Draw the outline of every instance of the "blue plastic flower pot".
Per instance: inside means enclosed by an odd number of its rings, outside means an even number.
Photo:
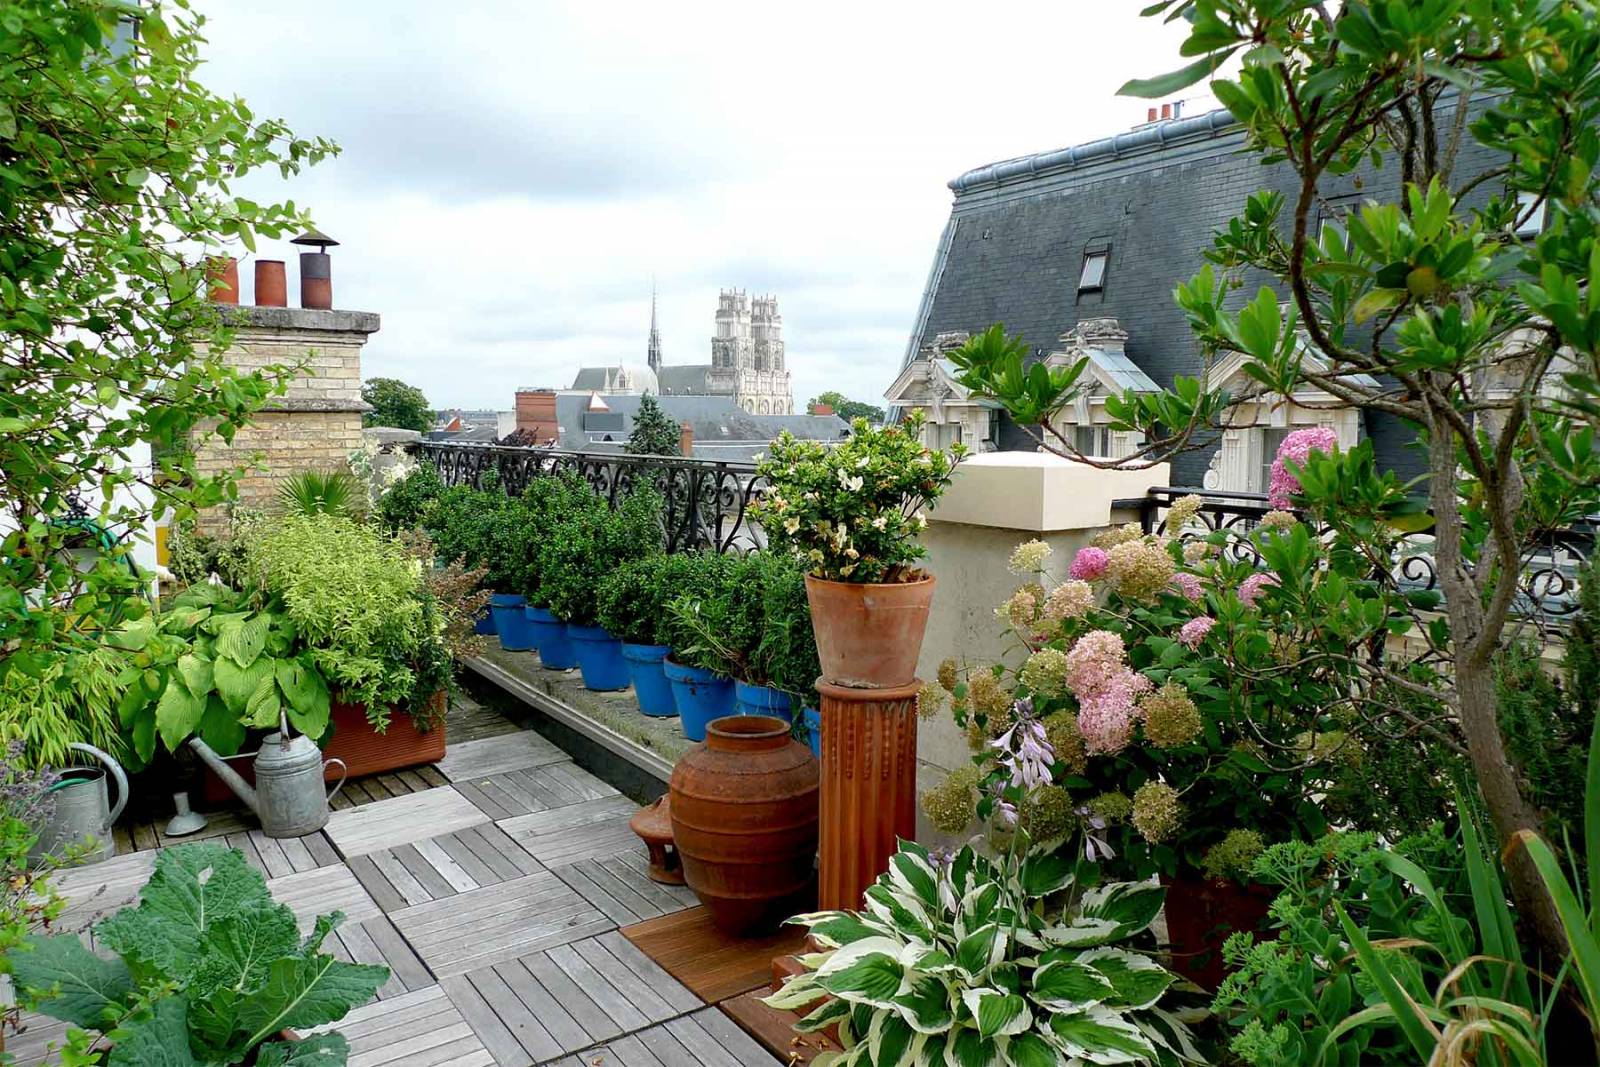
[[[704,669],[681,665],[669,658],[663,661],[663,671],[670,684],[685,736],[692,741],[705,740],[707,726],[712,720],[732,714],[734,694],[733,680]]]
[[[791,721],[792,700],[789,694],[770,687],[751,684],[735,679],[735,700],[733,714],[773,717],[787,722]]]
[[[503,649],[509,651],[527,651],[534,647],[533,636],[524,616],[525,597],[519,594],[492,593],[490,603],[495,629]]]
[[[531,631],[534,644],[538,651],[541,664],[544,668],[554,670],[570,670],[578,665],[576,653],[567,633],[567,625],[545,608],[529,606],[523,611],[527,624]]]
[[[622,690],[630,685],[629,671],[622,654],[622,642],[602,627],[573,625],[568,623],[567,634],[577,657],[585,688],[595,691]]]
[[[821,756],[822,724],[819,710],[807,707],[803,709],[802,716],[810,747],[816,757],[820,760]]]
[[[622,652],[640,709],[646,716],[669,717],[678,715],[671,686],[664,675],[663,661],[670,650],[669,646],[626,643],[622,643]]]
[[[497,633],[492,608],[486,606],[475,620],[474,632],[478,635],[485,636],[492,636]]]

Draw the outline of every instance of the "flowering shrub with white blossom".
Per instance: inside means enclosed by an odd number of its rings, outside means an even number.
[[[917,539],[927,524],[926,512],[943,495],[965,450],[958,442],[948,451],[928,449],[921,441],[922,416],[916,412],[898,424],[872,428],[863,418],[855,420],[851,437],[836,445],[799,440],[785,430],[758,464],[758,473],[770,487],[750,505],[751,516],[763,527],[772,548],[797,554],[811,575],[828,580],[859,583],[895,583],[916,580],[922,573],[915,565],[925,551]]]
[[[961,833],[974,816],[1020,827],[1038,840],[1082,832],[1082,851],[1117,876],[1241,877],[1264,842],[1319,836],[1345,796],[1372,786],[1359,771],[1365,748],[1349,721],[1348,678],[1324,651],[1368,638],[1374,630],[1330,630],[1331,611],[1307,612],[1300,596],[1328,581],[1342,589],[1316,540],[1291,513],[1275,513],[1246,535],[1220,530],[1195,539],[1191,522],[1202,501],[1193,495],[1173,503],[1166,526],[1188,540],[1147,533],[1132,525],[1104,532],[1069,561],[1063,578],[1052,577],[1051,548],[1038,540],[1017,547],[1010,568],[1024,582],[995,612],[1020,645],[1015,666],[943,664],[923,706],[948,707],[975,751],[974,764],[923,796],[924,810],[943,831]],[[1368,620],[1381,633],[1390,620],[1381,611]]]

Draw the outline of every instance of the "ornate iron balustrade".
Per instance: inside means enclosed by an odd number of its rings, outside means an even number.
[[[571,471],[580,475],[613,506],[636,485],[648,482],[665,497],[663,520],[667,551],[747,552],[765,544],[762,532],[747,516],[749,504],[762,487],[754,465],[673,457],[633,455],[619,452],[589,452],[475,443],[423,442],[415,447],[419,460],[433,464],[446,485],[469,485],[481,489],[485,475],[493,471],[505,492],[519,495],[533,479]]]
[[[1230,557],[1260,564],[1259,554],[1248,535],[1272,508],[1265,495],[1176,487],[1151,489],[1145,497],[1117,502],[1119,507],[1138,511],[1144,532],[1162,532],[1182,538],[1222,531],[1230,535],[1224,550]],[[1516,609],[1523,617],[1561,622],[1577,612],[1578,571],[1595,553],[1598,524],[1589,522],[1545,536],[1525,554]],[[1439,582],[1431,550],[1433,537],[1424,534],[1408,536],[1385,579],[1397,588],[1408,590],[1434,590]],[[1167,513],[1175,500],[1191,494],[1201,496],[1203,504],[1189,526],[1175,534],[1167,529]]]

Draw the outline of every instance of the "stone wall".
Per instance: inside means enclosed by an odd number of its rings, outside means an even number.
[[[277,512],[279,487],[297,472],[348,470],[348,456],[362,444],[361,417],[367,406],[361,399],[361,351],[368,337],[379,329],[379,316],[374,313],[281,307],[241,307],[227,311],[235,323],[234,342],[225,355],[226,363],[246,372],[274,365],[296,365],[300,368],[284,395],[273,398],[229,444],[213,433],[214,423],[198,427],[193,438],[197,466],[205,474],[246,466],[246,472],[239,480],[239,506]],[[200,514],[200,528],[214,532],[226,525],[226,510],[216,507]]]

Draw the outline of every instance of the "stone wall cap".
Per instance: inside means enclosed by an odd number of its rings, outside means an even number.
[[[309,397],[277,397],[269,400],[257,410],[264,412],[287,413],[362,413],[372,410],[371,405],[362,400],[317,398]]]
[[[225,321],[229,326],[287,330],[302,330],[372,334],[380,329],[381,319],[379,313],[348,310],[242,305],[238,306],[218,305]]]

